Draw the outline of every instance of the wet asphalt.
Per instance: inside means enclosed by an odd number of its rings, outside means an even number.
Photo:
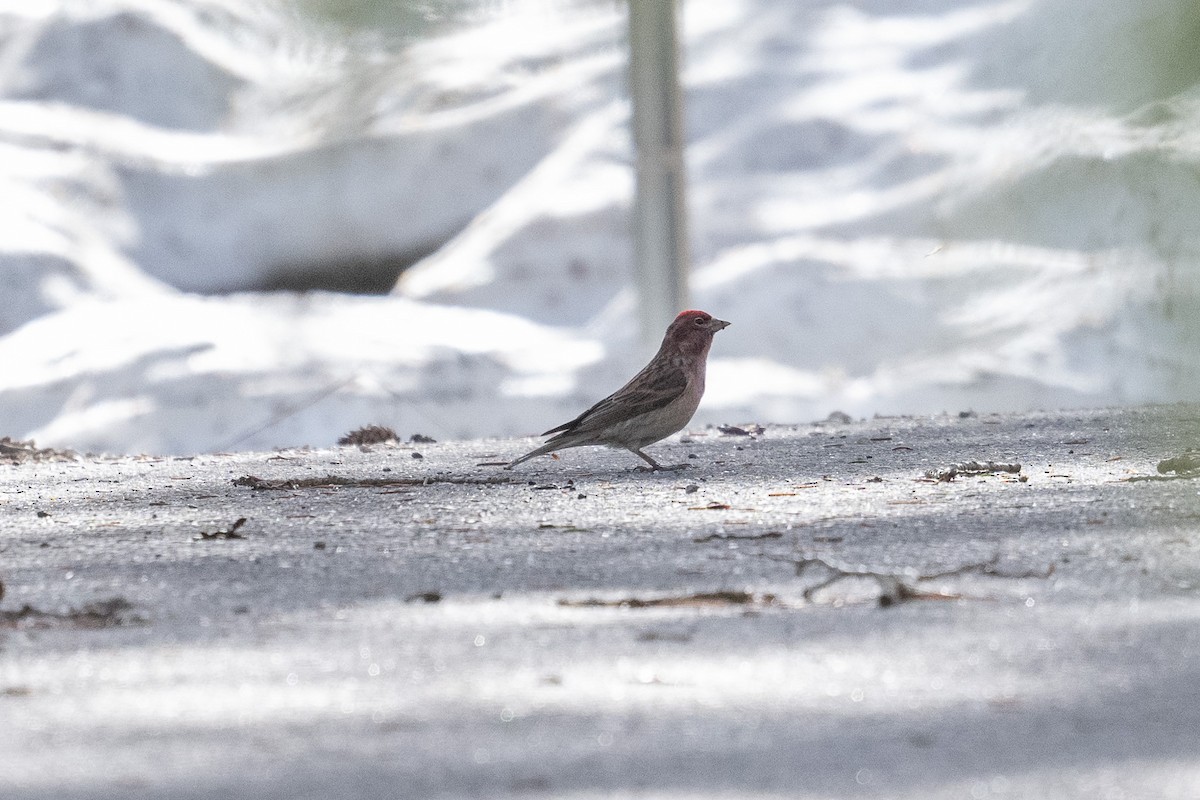
[[[401,443],[173,458],[16,456],[0,476],[0,798],[592,797],[1195,798],[1200,792],[1200,490],[1188,454],[1200,445],[1200,407],[1173,406],[1004,415],[962,414],[699,430],[647,450],[663,463],[688,463],[680,472],[644,473],[629,454],[584,447],[508,470],[495,466],[530,448],[531,441]]]

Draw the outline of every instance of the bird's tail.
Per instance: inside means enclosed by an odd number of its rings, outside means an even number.
[[[519,457],[506,465],[504,469],[510,469],[526,461],[541,455],[546,454],[562,447],[561,443],[553,440]]]

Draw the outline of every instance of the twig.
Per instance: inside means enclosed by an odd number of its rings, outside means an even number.
[[[746,541],[772,539],[776,539],[781,538],[783,534],[777,531],[771,531],[757,534],[722,534],[716,533],[694,538],[692,542],[699,543],[705,543],[713,541]]]
[[[412,478],[354,478],[332,475],[308,478],[297,478],[273,480],[264,479],[251,475],[245,475],[231,480],[234,485],[247,487],[257,490],[280,490],[317,489],[341,487],[362,488],[401,487],[423,486],[437,484],[476,485],[509,484],[517,481],[507,476],[475,477],[431,476]]]
[[[998,569],[999,557],[999,553],[987,561],[968,564],[933,573],[892,573],[860,568],[846,568],[819,557],[812,556],[793,561],[796,577],[801,577],[812,567],[822,568],[832,573],[829,577],[805,589],[802,595],[809,602],[816,593],[847,578],[862,577],[874,579],[880,587],[879,606],[886,607],[911,600],[926,599],[960,599],[960,595],[921,591],[916,585],[921,582],[975,573],[988,576],[1014,579],[1047,578],[1054,573],[1054,564],[1041,571],[1008,572]]]
[[[929,470],[925,472],[925,477],[940,482],[949,482],[960,476],[984,475],[1000,473],[1019,474],[1023,466],[1018,463],[999,463],[991,461],[983,462],[971,461],[952,465],[948,468],[941,470]]]
[[[632,597],[609,600],[595,599],[580,600],[560,599],[558,605],[566,607],[605,607],[638,609],[660,607],[737,606],[766,606],[775,605],[779,599],[773,594],[744,591],[724,590],[726,591],[702,592],[688,595],[653,598],[642,598]]]
[[[228,530],[219,530],[211,533],[201,532],[193,539],[197,541],[216,540],[246,539],[245,536],[237,532],[247,521],[246,517],[241,517],[234,522]]]

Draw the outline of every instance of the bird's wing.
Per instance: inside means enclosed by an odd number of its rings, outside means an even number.
[[[656,365],[652,371],[649,366],[618,391],[598,402],[573,420],[547,431],[542,435],[559,434],[573,434],[602,430],[622,421],[665,407],[686,391],[688,376],[682,367],[663,368]]]

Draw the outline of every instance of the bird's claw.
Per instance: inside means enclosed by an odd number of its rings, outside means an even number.
[[[662,472],[678,471],[690,468],[692,465],[685,463],[672,465],[640,466],[634,467],[632,471],[645,473]]]

